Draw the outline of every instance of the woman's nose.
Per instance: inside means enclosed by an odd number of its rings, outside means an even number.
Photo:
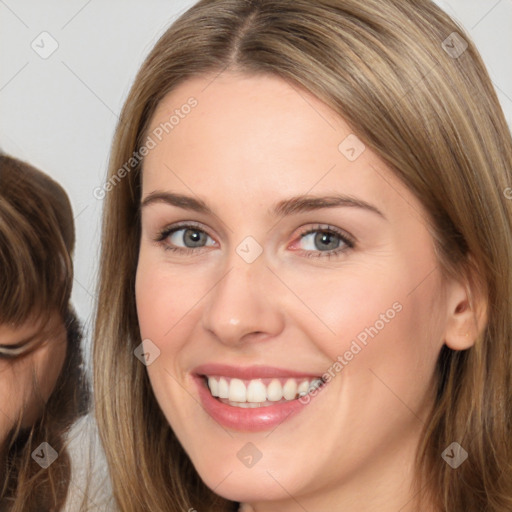
[[[279,282],[267,266],[264,258],[259,258],[251,264],[241,260],[236,261],[237,255],[235,255],[234,263],[228,271],[207,296],[202,315],[202,327],[213,334],[218,341],[228,345],[232,345],[252,340],[261,340],[276,336],[284,329],[284,312],[279,303],[279,297],[276,293]]]

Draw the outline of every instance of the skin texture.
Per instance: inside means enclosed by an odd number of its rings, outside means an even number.
[[[194,212],[159,202],[142,207],[142,232],[136,282],[136,299],[142,339],[149,339],[160,349],[160,356],[147,368],[154,392],[162,410],[206,484],[226,498],[250,504],[255,512],[330,511],[408,511],[414,452],[432,399],[434,363],[444,342],[456,350],[470,347],[475,335],[464,287],[454,281],[442,281],[425,212],[417,199],[394,176],[391,170],[368,147],[352,162],[337,147],[352,132],[344,121],[319,100],[277,78],[225,72],[216,78],[202,77],[187,81],[166,96],[153,117],[148,134],[193,95],[199,104],[150,151],[144,162],[142,200],[155,191],[178,192],[206,201],[215,215]],[[218,363],[236,366],[267,365],[322,376],[350,347],[353,340],[366,328],[373,326],[396,302],[402,307],[305,408],[272,431],[249,433],[221,427],[203,410],[190,372],[200,364]],[[297,195],[331,195],[338,192],[373,204],[385,217],[357,207],[326,208],[277,218],[268,213],[276,202]],[[207,246],[186,254],[165,250],[165,246],[184,245],[180,233],[161,242],[155,241],[162,230],[180,221],[196,221],[208,235]],[[328,259],[310,238],[301,240],[302,231],[330,225],[351,234],[356,246]],[[250,265],[237,254],[236,247],[249,235],[261,245],[263,253]],[[238,451],[249,441],[263,454],[261,460],[249,469],[237,457]]]
[[[54,313],[45,326],[40,320],[32,320],[28,321],[20,327],[14,328],[7,324],[0,325],[0,338],[2,345],[15,345],[35,336],[41,341],[33,350],[25,355],[15,359],[0,359],[0,394],[1,398],[0,417],[0,439],[3,444],[9,431],[15,426],[18,418],[22,417],[21,427],[25,428],[30,426],[39,418],[43,408],[53,390],[65,359],[66,351],[66,330],[59,314]]]

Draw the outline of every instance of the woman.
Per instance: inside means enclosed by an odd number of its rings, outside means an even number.
[[[0,286],[2,291],[0,310],[0,414],[1,511],[57,511],[63,508],[70,481],[70,460],[67,452],[65,435],[74,420],[86,410],[87,398],[80,347],[81,331],[74,311],[69,302],[73,280],[72,257],[75,239],[71,206],[64,190],[44,173],[23,162],[5,155],[0,155]]]
[[[98,421],[118,505],[122,511],[219,510],[290,511],[508,511],[512,509],[511,383],[512,205],[504,194],[512,181],[512,141],[491,83],[475,47],[451,19],[430,1],[368,0],[202,1],[195,5],[168,29],[142,65],[123,110],[113,147],[105,201],[99,301],[94,350]]]

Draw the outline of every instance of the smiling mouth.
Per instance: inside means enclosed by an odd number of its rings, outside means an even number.
[[[310,379],[302,378],[262,378],[247,380],[222,376],[204,376],[203,377],[212,397],[225,404],[236,407],[245,408],[257,408],[270,406],[299,399],[322,387],[325,383],[321,377]]]

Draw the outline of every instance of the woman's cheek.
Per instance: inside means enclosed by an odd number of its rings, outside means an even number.
[[[373,342],[386,337],[390,331],[391,326],[399,324],[403,305],[400,299],[400,292],[391,283],[376,293],[375,278],[371,272],[362,273],[349,270],[345,272],[333,271],[331,276],[327,275],[322,278],[302,280],[302,285],[297,279],[296,291],[303,303],[295,306],[295,318],[302,326],[302,330],[314,340],[321,340],[324,351],[333,361],[349,350],[346,360],[351,361],[362,354]],[[308,306],[308,312],[304,306]]]
[[[160,339],[165,338],[178,322],[186,321],[189,315],[201,306],[201,300],[205,298],[215,281],[211,271],[189,264],[181,266],[177,263],[171,264],[159,258],[141,252],[135,283],[136,303],[141,335],[145,337]]]

